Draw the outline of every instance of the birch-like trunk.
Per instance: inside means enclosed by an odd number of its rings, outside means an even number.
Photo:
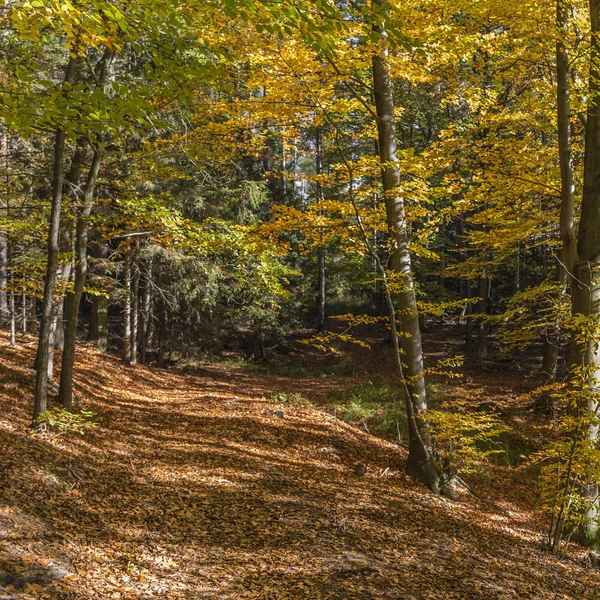
[[[139,241],[136,241],[136,247],[133,254],[132,267],[132,278],[131,303],[131,333],[130,356],[130,365],[137,365],[138,352],[137,350],[138,340],[139,308],[139,286],[140,280],[139,257]]]
[[[321,242],[318,249],[318,334],[325,332],[326,314],[326,285],[327,281],[326,262],[326,248],[325,244],[322,240],[323,236],[321,232]],[[315,143],[315,172],[318,178],[322,173],[322,159],[321,136],[320,128],[317,128]],[[316,198],[319,203],[322,201],[323,197],[321,182],[317,178],[316,187]]]
[[[152,257],[149,257],[144,280],[144,286],[140,324],[140,360],[141,364],[146,364],[146,356],[149,334],[151,331],[150,323],[151,317],[152,291],[152,282],[153,266]]]
[[[435,493],[442,493],[445,489],[444,478],[434,459],[429,424],[426,417],[427,403],[423,364],[423,356],[418,313],[413,280],[404,199],[398,190],[400,175],[398,164],[396,130],[394,111],[393,90],[385,41],[385,30],[383,25],[375,28],[382,36],[381,48],[373,56],[372,63],[379,146],[387,220],[393,242],[391,268],[397,276],[396,280],[401,288],[397,291],[398,319],[402,355],[403,373],[407,389],[406,405],[409,422],[409,453],[406,470],[408,474],[422,481]],[[384,0],[374,0],[374,4],[384,6]]]
[[[573,313],[596,320],[600,315],[600,36],[600,0],[590,0],[591,39],[590,50],[590,71],[589,92],[585,138],[584,185],[577,245],[577,255],[574,261],[572,288]],[[596,335],[576,347],[576,365],[586,370],[589,378],[579,406],[579,413],[593,416],[587,425],[586,438],[593,447],[597,447],[599,439],[599,426],[597,422],[600,388],[600,347]],[[591,547],[600,548],[600,519],[599,487],[596,481],[591,481],[580,490],[587,501],[587,509],[579,535],[580,541]]]
[[[125,362],[130,362],[131,356],[131,261],[129,252],[124,255],[124,266],[123,285],[125,292],[125,304],[123,312],[124,326],[122,357]]]

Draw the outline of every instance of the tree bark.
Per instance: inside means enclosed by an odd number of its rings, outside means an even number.
[[[575,191],[571,127],[570,79],[569,50],[565,42],[570,18],[570,4],[565,0],[556,0],[556,23],[559,37],[556,44],[557,100],[557,115],[558,147],[561,182],[561,197],[560,226],[561,248],[555,276],[560,286],[560,295],[567,295],[577,254],[577,240],[574,223]],[[547,383],[553,383],[556,378],[559,353],[560,324],[550,325],[544,344],[542,372]],[[551,409],[553,401],[549,395],[545,395],[536,400],[536,408]]]
[[[123,284],[125,291],[125,305],[123,313],[124,323],[123,345],[122,352],[122,356],[123,360],[129,363],[131,359],[131,260],[129,252],[127,252],[124,257],[124,269]]]
[[[152,289],[152,278],[153,268],[152,257],[149,257],[145,275],[140,327],[140,362],[145,365],[146,361],[146,355],[148,339],[148,335],[150,331],[151,307],[151,303],[152,297],[151,293]]]
[[[488,325],[484,318],[480,317],[477,321],[477,357],[481,359],[487,357],[488,353]],[[486,315],[487,313],[489,297],[489,280],[484,274],[480,277],[478,287],[479,299],[477,307],[478,313],[481,315]]]
[[[60,249],[60,220],[62,204],[64,179],[65,131],[61,125],[57,125],[55,134],[54,149],[53,184],[51,211],[47,245],[47,264],[45,278],[39,339],[38,343],[33,418],[34,424],[47,408],[48,365],[51,351],[50,342],[54,308],[54,294],[57,277],[58,260]],[[65,84],[70,86],[73,82],[78,59],[71,57],[66,70],[65,79]],[[42,425],[39,429],[44,429]]]
[[[21,321],[22,333],[23,335],[27,334],[27,296],[24,292],[21,297]]]
[[[589,91],[585,137],[584,186],[573,281],[573,315],[580,315],[596,320],[600,314],[600,38],[600,0],[590,0],[590,11],[591,31]],[[585,438],[592,447],[598,448],[599,428],[597,421],[600,366],[600,350],[597,336],[592,335],[584,343],[576,346],[576,364],[587,373],[586,386],[578,406],[579,414],[588,415]],[[599,488],[595,480],[581,487],[581,494],[588,504],[579,534],[580,541],[589,547],[600,548],[600,531],[599,527],[600,507],[598,497]]]
[[[321,242],[318,249],[318,325],[317,329],[319,334],[325,332],[326,312],[326,283],[327,279],[326,266],[326,247],[324,242],[322,241],[323,237],[322,232],[320,232]],[[317,128],[315,143],[315,171],[317,176],[316,189],[316,198],[318,203],[322,202],[323,196],[321,182],[318,178],[322,173],[322,162],[321,133],[320,128]]]
[[[443,493],[446,487],[443,476],[434,459],[429,424],[426,418],[427,403],[423,364],[423,357],[418,313],[414,288],[408,240],[408,230],[405,215],[404,199],[398,192],[400,177],[398,166],[397,146],[392,85],[385,42],[385,25],[380,25],[374,29],[382,35],[381,48],[372,55],[373,79],[379,146],[387,220],[394,244],[391,259],[391,268],[398,276],[398,282],[402,287],[397,293],[399,327],[402,334],[400,338],[404,376],[407,389],[406,406],[409,419],[409,453],[406,470],[409,475],[423,482],[435,493]],[[382,8],[385,0],[374,0],[374,4]]]
[[[63,407],[68,410],[73,410],[73,371],[78,322],[80,304],[87,277],[88,266],[87,259],[88,224],[93,204],[96,183],[102,157],[102,149],[97,146],[94,150],[91,164],[86,181],[83,196],[83,206],[77,218],[75,244],[75,268],[73,292],[68,296],[68,307],[61,367],[61,372],[59,392],[59,399]]]
[[[108,348],[108,316],[109,298],[103,295],[93,295],[91,298],[92,311],[89,339],[95,342],[98,349],[105,352]],[[100,267],[96,269],[97,274],[105,275],[104,260],[108,258],[110,250],[107,244],[98,241],[90,247],[90,255],[99,260]]]
[[[140,280],[139,257],[139,240],[136,240],[136,245],[132,260],[132,271],[133,282],[131,294],[131,333],[130,356],[130,365],[136,365],[138,356],[137,348],[138,340],[139,306],[139,286]]]
[[[9,311],[7,286],[8,288],[8,247],[7,234],[3,232],[0,236],[0,323],[6,322]]]
[[[168,317],[167,306],[164,298],[161,298],[160,303],[160,318],[158,336],[158,367],[163,369],[165,362],[165,356],[167,351],[168,339]]]

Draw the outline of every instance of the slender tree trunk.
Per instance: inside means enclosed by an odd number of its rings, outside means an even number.
[[[151,304],[152,271],[153,271],[152,257],[149,257],[145,275],[140,326],[140,360],[141,364],[145,364],[148,338],[148,333],[150,330]]]
[[[25,335],[27,334],[27,295],[23,292],[21,299],[21,318],[22,334]]]
[[[286,172],[287,166],[287,154],[286,149],[287,145],[286,142],[285,135],[282,135],[282,167],[281,174],[282,196],[282,200],[285,202],[287,195],[287,176]]]
[[[558,146],[561,181],[561,200],[560,223],[561,248],[556,273],[557,280],[560,285],[560,294],[567,295],[577,254],[577,241],[574,223],[575,191],[571,128],[570,77],[569,50],[565,42],[568,32],[571,4],[565,0],[557,0],[556,22],[559,36],[556,47],[557,81],[557,114]],[[559,352],[559,342],[561,335],[560,324],[550,326],[544,345],[542,371],[548,383],[553,382],[556,377]],[[536,401],[536,407],[546,409],[552,406],[552,398],[545,396]]]
[[[4,323],[8,322],[9,312],[9,302],[7,289],[8,283],[9,251],[9,236],[7,232],[0,234],[0,323]],[[10,146],[8,132],[7,130],[3,137],[3,150],[5,154],[5,166],[6,172],[5,176],[6,192],[6,208],[8,213],[10,205],[10,173],[9,169],[10,163]]]
[[[160,316],[158,336],[158,367],[163,369],[165,362],[165,356],[167,351],[168,339],[168,316],[166,303],[163,297],[160,301]]]
[[[102,157],[102,150],[97,146],[93,153],[92,162],[86,180],[83,197],[83,206],[77,218],[75,241],[75,268],[73,292],[68,296],[68,308],[61,367],[61,372],[59,392],[59,399],[63,407],[68,410],[72,410],[73,404],[73,371],[79,312],[80,304],[87,277],[87,254],[88,224],[93,204],[96,183]]]
[[[0,323],[4,323],[7,321],[9,310],[8,294],[7,290],[8,286],[8,237],[6,233],[2,233],[0,236]]]
[[[323,241],[322,231],[320,234],[321,240],[318,250],[318,301],[319,305],[318,318],[318,333],[322,333],[325,331],[326,313],[326,247]],[[321,132],[320,128],[317,128],[315,143],[315,171],[318,178],[322,173],[322,161]],[[317,179],[316,186],[316,190],[317,202],[320,203],[323,199],[322,186],[319,178]]]
[[[38,344],[33,419],[34,421],[47,411],[48,365],[50,358],[51,347],[50,342],[54,308],[54,293],[57,276],[58,261],[60,249],[60,220],[63,194],[65,142],[66,134],[62,126],[58,125],[56,129],[54,144],[53,188],[50,220],[47,247],[47,265],[45,277],[40,332]],[[76,69],[77,59],[70,57],[65,76],[65,84],[70,86],[73,82]]]
[[[484,317],[477,319],[477,358],[485,358],[488,354],[488,325]],[[484,273],[479,280],[479,300],[477,310],[480,315],[486,315],[488,306],[489,294],[489,280]]]
[[[138,338],[139,308],[139,286],[140,280],[139,257],[139,241],[136,240],[136,247],[133,256],[132,264],[133,274],[132,272],[133,280],[131,299],[131,326],[130,365],[136,365],[138,356],[137,348]]]
[[[124,279],[123,284],[125,291],[125,305],[123,313],[124,321],[124,330],[122,356],[123,360],[129,363],[131,359],[131,259],[130,254],[128,251],[124,257]]]
[[[9,296],[9,303],[10,325],[10,342],[11,346],[16,346],[16,309],[15,302],[14,279],[14,274],[11,269],[10,277],[11,285]]]
[[[64,346],[64,335],[65,321],[64,323],[65,302],[64,298],[61,298],[56,301],[55,310],[55,320],[53,340],[52,350],[63,350]],[[63,265],[62,274],[62,278],[65,283],[69,282],[70,277],[71,265],[68,265],[68,270],[66,269],[67,265]]]
[[[408,393],[406,399],[409,422],[409,455],[406,469],[408,474],[422,481],[435,493],[445,492],[445,486],[442,474],[434,459],[429,424],[425,415],[427,408],[426,390],[423,369],[423,357],[418,313],[414,288],[408,240],[408,231],[405,216],[404,198],[397,192],[400,176],[398,167],[397,146],[393,94],[387,52],[383,38],[381,49],[373,55],[372,64],[380,158],[382,165],[382,177],[388,223],[394,243],[391,260],[391,268],[398,276],[398,281],[402,288],[397,294],[399,328],[402,334],[401,342],[404,377]],[[384,34],[384,24],[375,28],[380,34]],[[374,0],[374,5],[383,6],[385,0]]]
[[[473,305],[470,301],[466,306],[465,315],[465,353],[468,355],[473,353],[474,325],[474,321],[472,317],[473,311]],[[472,282],[468,279],[465,283],[465,296],[469,299],[473,297],[472,290]]]

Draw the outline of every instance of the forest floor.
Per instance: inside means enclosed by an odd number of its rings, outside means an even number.
[[[67,599],[155,599],[199,598],[452,600],[537,599],[598,599],[600,592],[600,570],[586,565],[582,552],[559,558],[541,550],[545,522],[534,510],[535,495],[524,476],[500,465],[478,492],[496,504],[482,502],[464,491],[455,502],[434,496],[403,474],[404,449],[340,420],[321,407],[331,389],[348,384],[347,377],[282,377],[225,363],[206,365],[193,374],[123,365],[121,361],[84,346],[79,353],[76,375],[82,407],[95,413],[98,426],[80,434],[38,436],[29,427],[33,388],[32,365],[35,339],[22,337],[14,350],[2,333],[0,349],[0,570],[17,572],[53,566],[65,568],[69,575],[49,585],[27,584],[24,590],[9,587],[0,597]],[[488,382],[468,381],[472,394],[509,394],[510,389]],[[302,393],[314,406],[278,402],[282,393]],[[359,463],[367,466],[366,476],[355,473]]]

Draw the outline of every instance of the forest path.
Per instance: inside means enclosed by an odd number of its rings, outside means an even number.
[[[210,366],[195,376],[142,367],[125,367],[118,359],[83,348],[75,374],[84,408],[93,411],[100,426],[81,435],[39,438],[28,429],[32,389],[33,340],[15,350],[0,337],[0,485],[0,568],[12,571],[32,565],[63,564],[74,574],[61,582],[17,593],[20,598],[135,599],[165,598],[362,599],[480,599],[537,598],[546,600],[598,598],[600,572],[539,552],[540,532],[533,530],[531,513],[505,502],[506,515],[469,497],[458,503],[434,497],[402,474],[403,455],[397,447],[360,431],[326,413],[301,406],[279,405],[271,393],[294,390],[314,399],[341,382],[329,379],[287,379],[248,372],[230,365]],[[354,474],[358,461],[369,467],[365,477]]]

